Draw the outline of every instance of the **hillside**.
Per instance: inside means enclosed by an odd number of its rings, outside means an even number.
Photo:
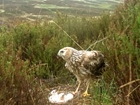
[[[97,16],[101,14],[102,12],[107,11],[113,11],[116,5],[123,2],[123,0],[2,0],[4,1],[0,1],[0,13],[1,17],[0,19],[3,21],[9,19],[13,19],[17,18],[24,19],[32,20],[33,21],[35,19],[51,19],[55,16],[56,12],[60,11],[61,12],[69,15],[84,16]]]

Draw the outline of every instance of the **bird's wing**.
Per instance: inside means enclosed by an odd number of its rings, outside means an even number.
[[[104,60],[104,55],[99,51],[85,51],[83,55],[83,60],[81,64],[86,70],[90,71],[93,75],[97,75],[97,76],[102,74],[102,69],[105,65]]]
[[[67,61],[65,64],[65,67],[71,72],[73,72],[73,69],[71,68],[73,68],[71,64],[71,67]]]

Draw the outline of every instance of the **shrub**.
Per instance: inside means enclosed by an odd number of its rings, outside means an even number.
[[[111,36],[109,41],[108,42],[109,48],[110,54],[109,52],[106,56],[110,58],[108,58],[110,63],[109,62],[110,68],[109,66],[110,71],[109,72],[109,76],[107,80],[113,78],[115,79],[114,83],[117,87],[116,90],[118,93],[116,97],[115,95],[115,100],[118,98],[122,99],[121,100],[119,104],[128,105],[136,105],[140,103],[140,99],[138,98],[140,93],[139,86],[139,81],[137,81],[139,78],[139,55],[140,51],[139,46],[139,24],[139,12],[140,10],[139,5],[140,7],[139,2],[128,0],[129,1],[125,3],[125,7],[118,8],[115,13],[116,14],[112,15],[112,19],[111,23],[109,27],[109,33],[107,33]]]

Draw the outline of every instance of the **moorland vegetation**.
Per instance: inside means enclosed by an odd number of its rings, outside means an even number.
[[[52,21],[44,21],[38,20],[34,22],[24,21],[18,20],[9,21],[9,24],[3,24],[0,28],[0,87],[0,105],[49,105],[47,98],[48,94],[53,87],[76,83],[74,77],[69,71],[64,68],[64,63],[62,59],[58,59],[56,56],[59,49],[66,46],[70,46],[79,49],[85,49],[92,50],[94,49],[102,51],[108,64],[108,66],[102,78],[99,82],[98,86],[91,85],[90,90],[91,96],[87,104],[85,100],[80,103],[76,105],[140,105],[140,38],[140,0],[125,0],[124,4],[118,6],[112,14],[106,13],[97,18],[93,17],[70,17],[66,14],[60,13],[58,11],[56,18]],[[75,105],[75,103],[73,102],[68,105]],[[46,95],[44,99],[44,94]]]

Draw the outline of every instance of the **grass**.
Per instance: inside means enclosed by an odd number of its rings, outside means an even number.
[[[5,11],[5,10],[0,9],[0,13],[6,12]]]
[[[48,9],[70,9],[70,7],[64,7],[50,4],[38,4],[34,6],[35,8]]]
[[[87,8],[95,8],[106,9],[110,10],[112,5],[113,4],[108,2],[110,1],[102,2],[104,1],[95,1],[93,0],[93,2],[87,2],[84,0],[85,1],[78,1],[81,2],[81,4],[78,4],[84,8],[86,7]],[[69,6],[64,6],[64,8],[61,4],[61,6],[53,4],[38,4],[34,6],[35,8],[50,9],[70,9],[73,7],[71,5],[67,4]],[[74,2],[76,1],[72,2],[75,4],[73,6],[75,7],[72,9],[76,8],[74,9],[78,8],[78,5]],[[66,5],[65,2],[64,4]],[[115,2],[114,5],[116,4]],[[83,5],[82,3],[83,2]]]

